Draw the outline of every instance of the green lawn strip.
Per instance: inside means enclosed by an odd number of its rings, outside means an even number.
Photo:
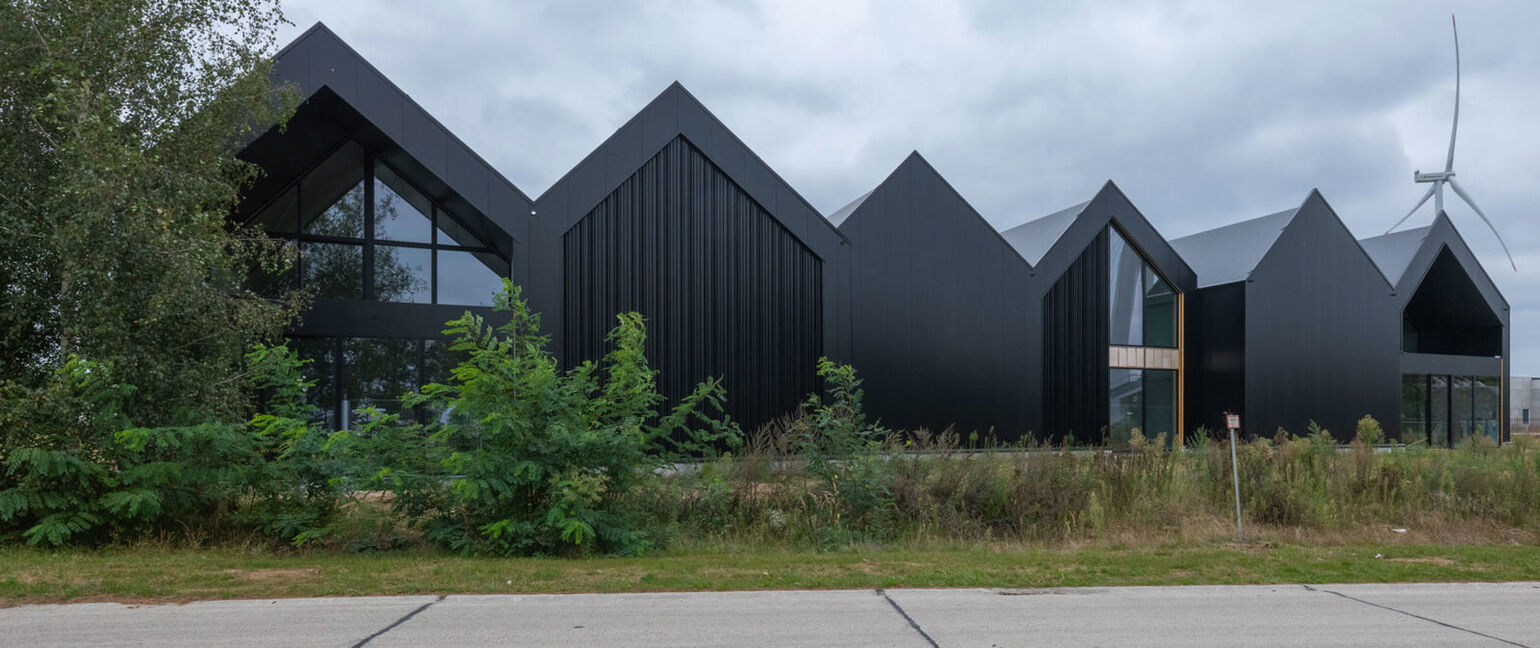
[[[868,552],[800,553],[765,551],[687,553],[638,558],[558,559],[508,559],[468,558],[423,552],[382,555],[280,554],[229,549],[191,550],[137,549],[50,552],[21,549],[0,549],[0,605],[81,601],[177,602],[202,599],[462,593],[530,593],[928,587],[1031,587],[1278,583],[1489,581],[1540,580],[1540,546],[1396,546],[1146,548],[878,550]]]

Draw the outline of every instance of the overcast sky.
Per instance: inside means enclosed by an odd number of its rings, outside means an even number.
[[[1447,2],[974,2],[901,5],[889,2],[455,2],[296,0],[283,5],[292,25],[279,36],[282,44],[322,20],[527,194],[537,196],[675,79],[681,82],[812,204],[827,215],[879,183],[911,150],[918,150],[990,221],[1002,229],[1087,199],[1108,179],[1114,179],[1162,234],[1171,238],[1295,206],[1317,187],[1359,238],[1381,233],[1409,210],[1427,186],[1412,184],[1413,169],[1440,170],[1448,140],[1455,81]],[[1459,7],[1464,71],[1460,137],[1455,166],[1461,181],[1503,233],[1520,267],[1515,274],[1480,218],[1448,193],[1450,216],[1511,303],[1514,374],[1540,374],[1540,54],[1540,2],[1468,2]],[[1402,227],[1424,226],[1434,219],[1430,203]]]

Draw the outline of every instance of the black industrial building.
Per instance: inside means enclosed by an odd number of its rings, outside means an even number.
[[[522,284],[565,366],[600,357],[617,313],[638,311],[649,321],[648,353],[666,394],[677,397],[704,377],[723,378],[733,418],[750,427],[775,420],[819,388],[813,367],[820,356],[854,364],[864,377],[869,411],[892,427],[976,431],[1007,442],[1028,436],[1124,443],[1134,432],[1175,441],[1200,426],[1219,429],[1224,412],[1241,414],[1248,433],[1302,432],[1311,419],[1347,438],[1359,416],[1374,415],[1394,438],[1448,446],[1474,434],[1506,436],[1501,400],[1508,370],[1508,306],[1443,214],[1430,226],[1357,242],[1317,192],[1294,209],[1168,242],[1111,181],[1088,201],[1004,231],[996,230],[916,152],[874,189],[826,219],[678,83],[670,86],[537,199],[527,197],[331,32],[319,23],[277,55],[276,80],[297,86],[303,102],[286,128],[269,130],[249,143],[240,155],[267,170],[234,214],[284,240],[298,261],[295,273],[262,281],[315,289],[318,301],[291,333],[318,380],[317,412],[339,428],[363,405],[398,409],[400,394],[445,375],[452,360],[440,338],[443,322],[469,309],[494,317],[487,305],[502,276]]]

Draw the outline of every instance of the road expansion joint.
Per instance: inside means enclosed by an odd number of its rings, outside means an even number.
[[[1303,585],[1307,591],[1331,594],[1348,600],[1400,614],[1455,630],[1479,636],[1521,648],[1535,648],[1531,646],[1431,618],[1377,603],[1332,590]]]
[[[439,595],[436,599],[418,607],[401,617],[385,627],[371,634],[355,644],[350,648],[362,648],[378,637],[383,635],[404,623],[428,608],[445,599],[447,595]]]
[[[939,648],[939,644],[893,599],[889,596],[885,590],[880,588],[875,590],[875,593],[880,596],[933,648]]]

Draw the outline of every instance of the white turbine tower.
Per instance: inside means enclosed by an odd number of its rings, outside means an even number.
[[[1424,173],[1419,170],[1414,172],[1414,181],[1418,183],[1433,183],[1429,189],[1410,211],[1385,232],[1388,234],[1403,223],[1432,197],[1435,201],[1435,212],[1443,212],[1443,188],[1446,183],[1455,194],[1477,213],[1493,232],[1516,272],[1517,267],[1504,241],[1493,224],[1454,178],[1453,164],[1459,113],[1460,75],[1460,62],[1457,27],[1452,14],[1451,23],[1454,35],[1456,66],[1456,87],[1453,122],[1445,169],[1441,172]]]

